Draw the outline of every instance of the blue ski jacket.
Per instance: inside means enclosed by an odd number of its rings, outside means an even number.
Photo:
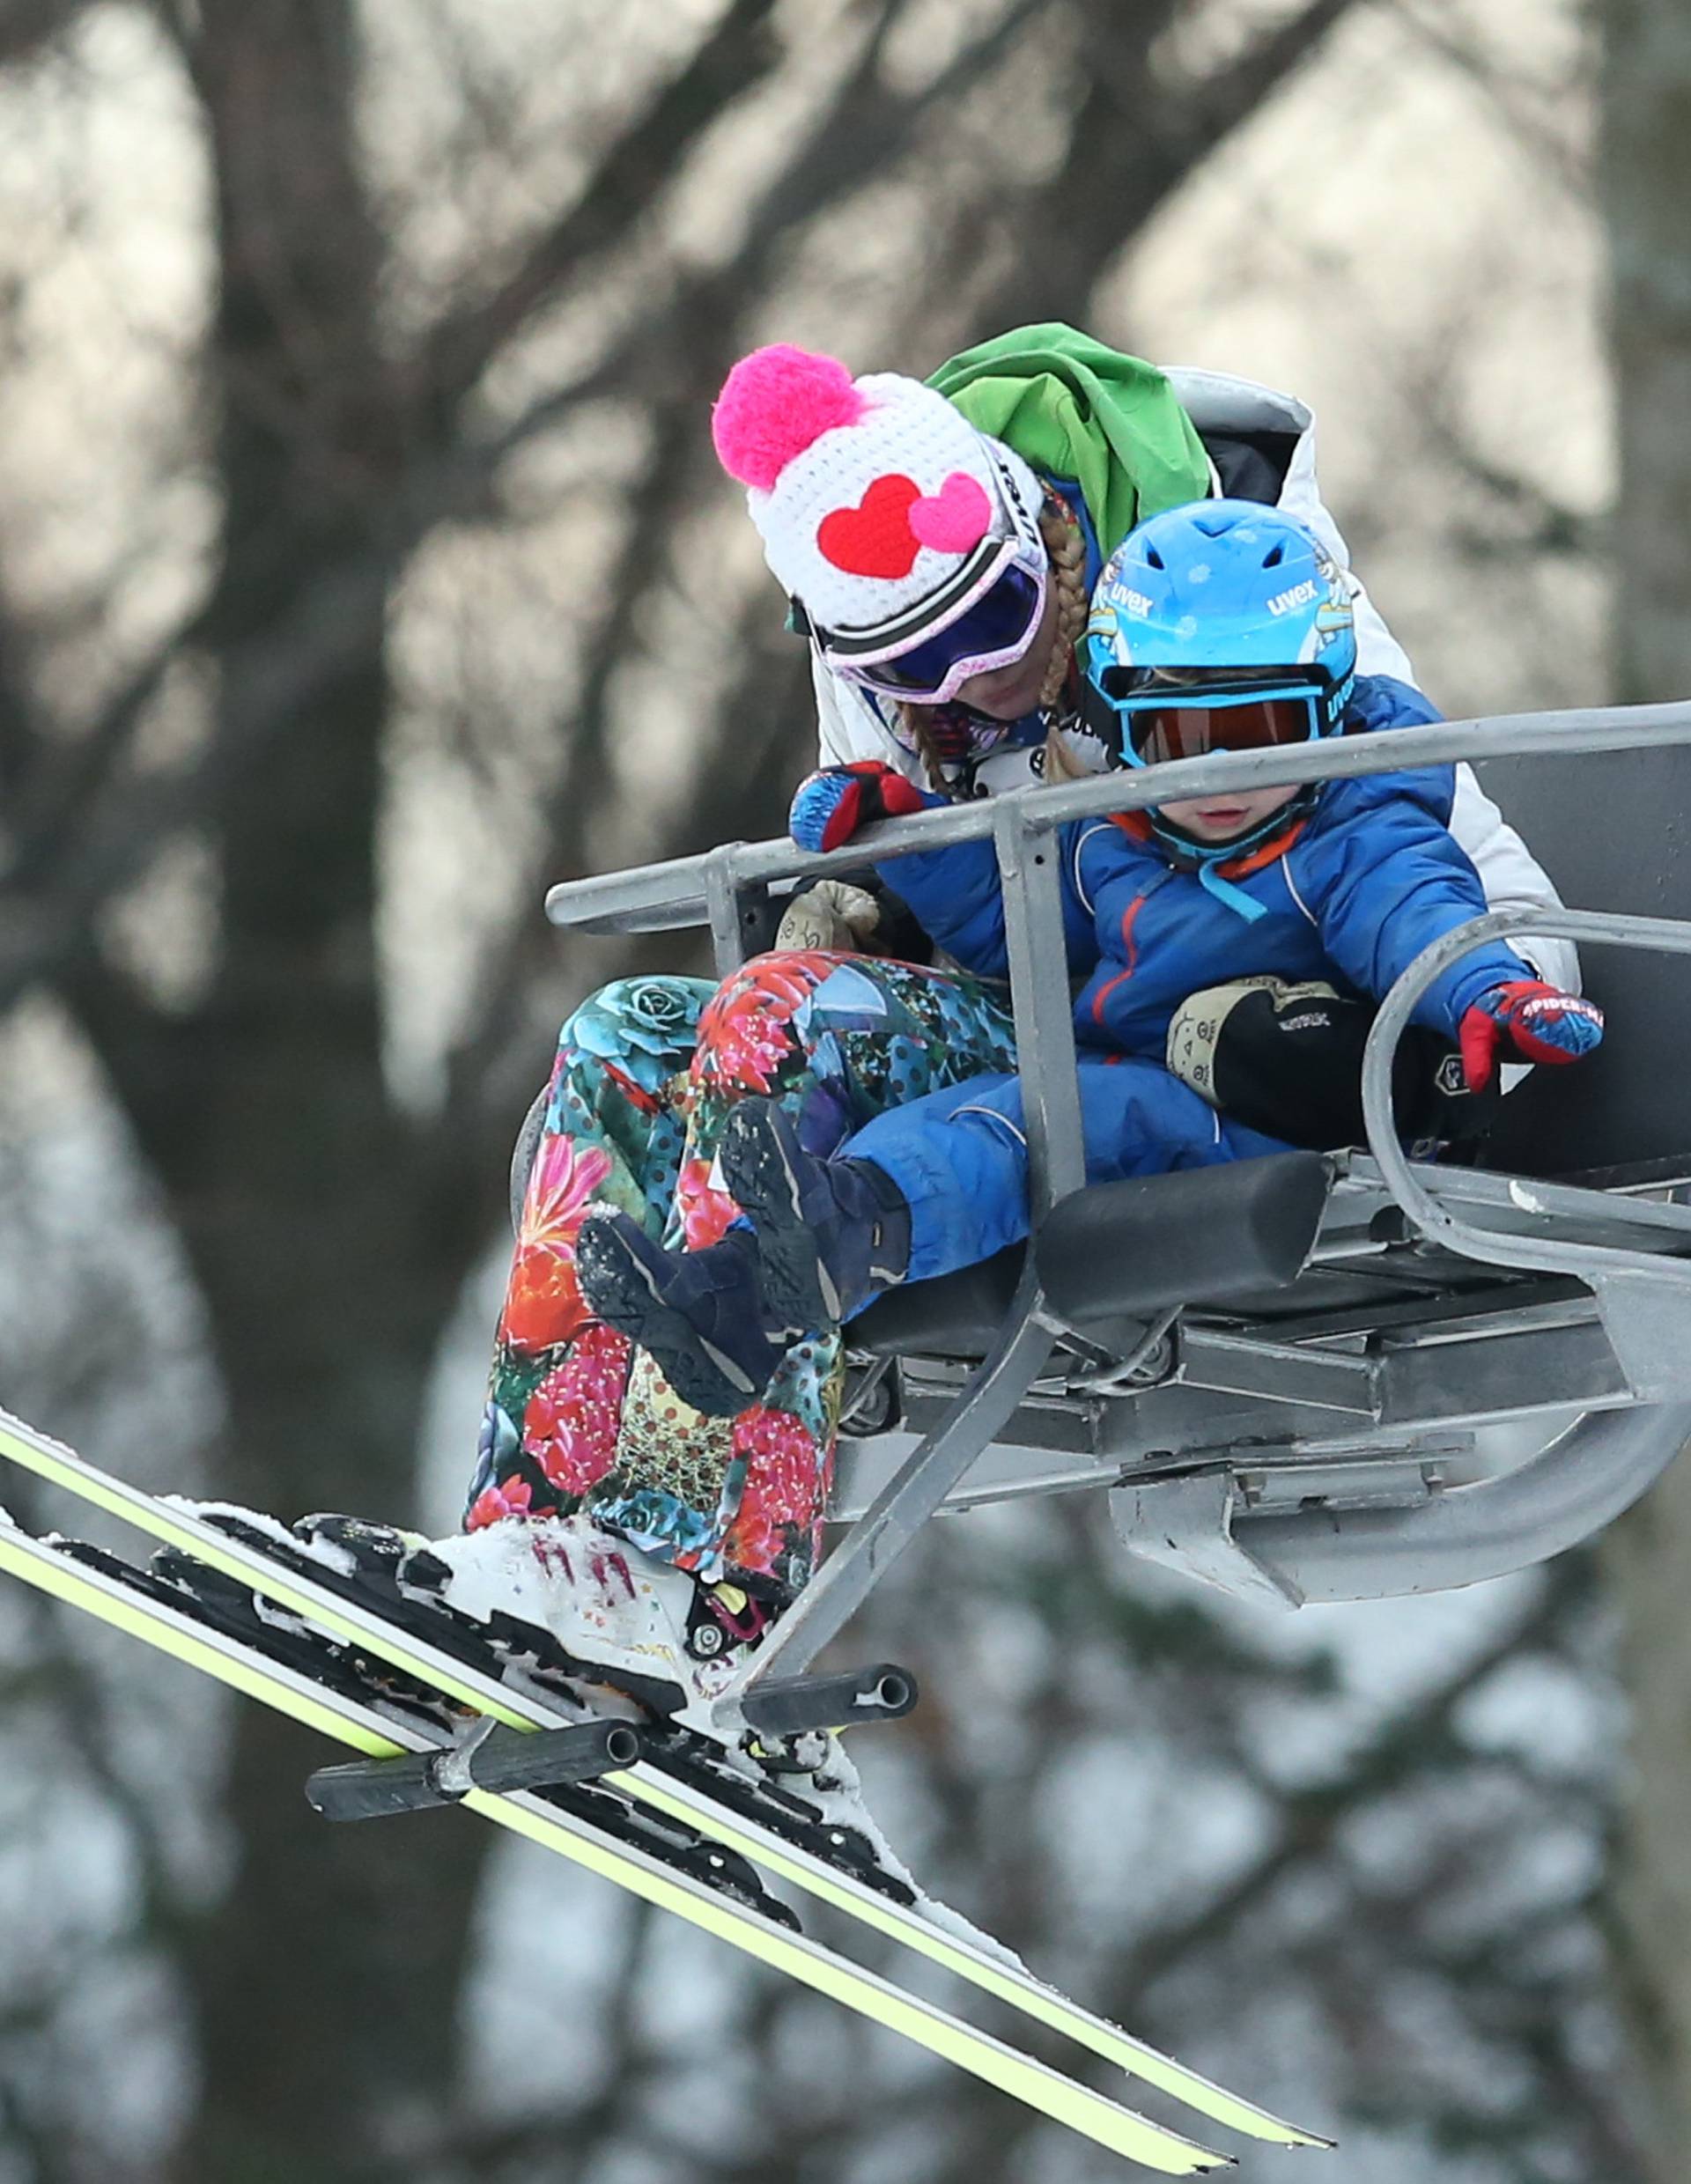
[[[1325,783],[1302,815],[1251,852],[1218,867],[1229,887],[1216,891],[1136,814],[1077,823],[1060,830],[1064,917],[1070,971],[1080,983],[1074,1015],[1081,1047],[1161,1059],[1171,1015],[1192,993],[1237,977],[1266,973],[1296,981],[1323,978],[1346,990],[1378,998],[1427,944],[1488,908],[1479,875],[1449,830],[1455,769],[1444,765]],[[1003,909],[993,845],[979,840],[889,861],[880,871],[937,943],[969,970],[1000,978],[1008,971]],[[1490,986],[1537,975],[1509,948],[1495,943],[1474,952],[1438,978],[1416,1009],[1416,1020],[1454,1038],[1461,1016]],[[1388,677],[1360,679],[1345,733],[1377,733],[1442,717],[1417,691]],[[1242,894],[1258,907],[1257,916],[1225,898]]]
[[[1063,905],[1070,970],[1079,985],[1074,1006],[1086,1172],[1092,1183],[1251,1157],[1280,1149],[1277,1142],[1216,1111],[1162,1066],[1169,1022],[1182,1001],[1207,986],[1253,973],[1328,982],[1377,998],[1427,944],[1488,907],[1479,875],[1448,829],[1455,770],[1440,766],[1328,783],[1280,833],[1221,869],[1228,884],[1218,892],[1152,833],[1141,814],[1078,823],[1060,832]],[[926,1280],[985,1257],[1028,1233],[1026,1145],[1019,1078],[1001,1074],[971,1078],[874,1118],[838,1149],[875,1162],[896,1183],[912,1212],[909,1279]],[[967,968],[991,978],[1007,970],[1002,902],[993,846],[984,840],[888,861],[882,872],[936,941]],[[1462,1015],[1490,986],[1536,975],[1510,949],[1494,944],[1473,952],[1434,983],[1416,1011],[1418,1020],[1454,1037]],[[1361,683],[1346,732],[1377,732],[1440,716],[1410,687],[1377,677]]]

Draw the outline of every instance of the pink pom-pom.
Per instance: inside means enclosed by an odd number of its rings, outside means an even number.
[[[836,359],[784,343],[763,347],[740,360],[729,373],[713,411],[713,440],[724,469],[741,483],[765,492],[772,490],[784,467],[826,431],[858,422],[868,406],[846,366]]]

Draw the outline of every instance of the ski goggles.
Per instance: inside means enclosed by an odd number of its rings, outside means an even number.
[[[1275,680],[1229,691],[1207,677],[1194,682],[1193,698],[1182,702],[1166,674],[1113,667],[1104,671],[1098,685],[1115,718],[1119,763],[1148,766],[1224,751],[1236,753],[1294,745],[1321,738],[1340,717],[1351,687]]]
[[[940,598],[925,601],[919,610],[874,631],[838,633],[812,626],[812,635],[829,668],[843,679],[906,703],[934,705],[952,700],[967,680],[1019,662],[1033,643],[1045,613],[1049,583],[1049,558],[1040,541],[1035,550],[1023,537],[989,540]]]

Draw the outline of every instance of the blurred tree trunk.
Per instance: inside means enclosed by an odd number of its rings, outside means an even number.
[[[224,517],[220,571],[197,634],[218,691],[214,734],[246,756],[218,776],[207,819],[221,852],[219,959],[203,1005],[177,1021],[86,992],[104,1059],[170,1199],[204,1297],[229,1409],[220,1491],[287,1516],[329,1507],[402,1519],[411,1494],[420,1401],[436,1339],[461,1282],[469,1239],[439,1232],[385,1084],[373,917],[380,742],[388,700],[381,587],[354,599],[336,660],[274,734],[243,737],[244,651],[340,564],[379,549],[404,424],[375,328],[381,248],[355,164],[355,14],[349,0],[210,0],[201,11],[192,61],[214,154],[220,287],[210,357]],[[204,2098],[181,2173],[193,2184],[336,2184],[371,2173],[377,2150],[439,2114],[450,2094],[477,1832],[452,1825],[389,1835],[314,1826],[300,1793],[319,1747],[262,1708],[239,1710],[226,1805],[245,1865],[196,1952]]]
[[[1613,265],[1613,353],[1617,380],[1620,472],[1616,526],[1616,697],[1628,701],[1678,700],[1691,693],[1691,18],[1681,0],[1605,0],[1604,170]],[[1656,2104],[1652,2175],[1658,2184],[1680,2184],[1691,2127],[1691,1469],[1683,1457],[1637,1511],[1613,1533],[1606,1558],[1622,1612],[1626,1679],[1634,1709],[1631,1790],[1616,1871],[1624,1984]],[[1604,823],[1620,841],[1649,811],[1607,811]],[[1687,755],[1673,750],[1657,760],[1683,780]]]

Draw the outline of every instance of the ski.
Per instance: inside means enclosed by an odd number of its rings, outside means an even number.
[[[644,1763],[615,1778],[638,1799],[698,1827],[771,1871],[925,1956],[999,1999],[1216,2121],[1250,2136],[1287,2146],[1328,2144],[1194,2073],[1034,1978],[1006,1952],[1000,1954],[924,1916],[914,1891],[860,1856],[841,1858],[833,1829],[794,1797],[750,1781],[708,1737],[669,1726],[648,1732]],[[224,1536],[310,1584],[326,1585],[351,1611],[362,1640],[378,1646],[380,1632],[409,1649],[383,1649],[388,1658],[417,1667],[448,1656],[461,1700],[533,1730],[585,1718],[587,1710],[521,1671],[557,1649],[561,1673],[580,1672],[543,1630],[506,1621],[507,1649],[502,1657],[484,1627],[444,1604],[412,1602],[391,1587],[373,1603],[368,1577],[345,1575],[312,1553],[285,1526],[211,1504],[194,1512]]]
[[[477,1679],[476,1688],[513,1705],[524,1692],[535,1701],[532,1729],[545,1734],[545,1723],[591,1722],[596,1715],[572,1686],[594,1680],[591,1664],[573,1658],[543,1629],[497,1612],[484,1623],[441,1601],[420,1599],[401,1590],[390,1571],[374,1571],[366,1559],[350,1570],[339,1566],[355,1536],[365,1557],[382,1529],[344,1518],[318,1520],[294,1531],[271,1520],[218,1504],[198,1504],[192,1511],[221,1535],[307,1583],[325,1586],[362,1617],[374,1616],[378,1628],[415,1643],[422,1658],[447,1655],[458,1672]],[[878,1862],[868,1837],[846,1823],[828,1820],[803,1797],[777,1785],[767,1772],[742,1770],[711,1738],[663,1718],[642,1724],[643,1757],[651,1768],[623,1786],[650,1803],[648,1774],[659,1775],[719,1821],[722,1810],[779,1839],[787,1848],[823,1863],[846,1883],[860,1885],[908,1907],[918,1901],[914,1887]],[[159,1554],[178,1557],[181,1551],[167,1546]]]
[[[783,1826],[777,1811],[783,1793],[749,1794],[748,1782],[702,1738],[682,1735],[667,1764],[662,1751],[605,1777],[605,1784],[806,1891],[1227,2128],[1277,2145],[1326,2146],[1332,2142],[1290,2124],[1183,2066],[1039,1981],[1008,1957],[929,1922],[904,1892],[827,1853],[826,1831]],[[233,1531],[183,1505],[155,1497],[108,1475],[43,1435],[0,1412],[0,1456],[134,1524],[365,1654],[374,1656],[454,1702],[513,1730],[532,1733],[581,1721],[585,1711],[526,1679],[519,1684],[464,1656],[474,1651],[441,1609],[441,1644],[434,1644],[358,1600],[355,1588],[307,1554],[279,1524],[271,1532],[233,1516]],[[731,1802],[722,1796],[724,1775],[739,1786]]]
[[[376,1672],[332,1641],[267,1624],[254,1610],[252,1594],[223,1579],[228,1596],[210,1598],[86,1542],[56,1538],[35,1539],[0,1510],[0,1567],[9,1545],[44,1549],[136,1612],[155,1611],[157,1626],[207,1645],[225,1662],[262,1663],[295,1693],[305,1690],[341,1708],[347,1720],[371,1710],[386,1725],[387,1748],[366,1751],[366,1760],[388,1763],[409,1752],[449,1759],[471,1717],[441,1703],[438,1693],[400,1675]],[[585,1783],[552,1781],[540,1792],[543,1801],[797,1933],[800,1922],[789,1906],[769,1893],[750,1863],[694,1832],[642,1811],[615,1794]],[[191,1664],[207,1669],[203,1656]]]
[[[471,1786],[459,1800],[468,1808],[728,1943],[744,1953],[915,2043],[1110,2151],[1164,2174],[1185,2176],[1230,2165],[1229,2159],[1126,2109],[811,1940],[729,1885],[700,1878],[684,1859],[662,1856],[626,1821],[622,1799],[596,1790],[491,1792]],[[33,1535],[0,1510],[0,1569],[374,1760],[450,1746],[451,1734],[397,1699],[356,1698],[245,1644],[166,1597],[170,1589],[103,1550]]]

